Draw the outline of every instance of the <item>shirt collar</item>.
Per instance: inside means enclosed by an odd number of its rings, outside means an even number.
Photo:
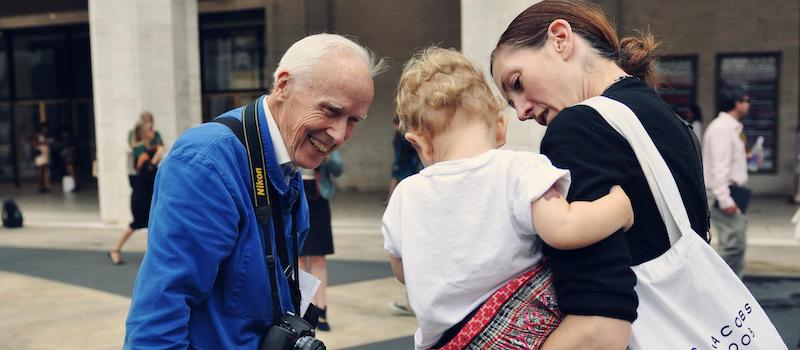
[[[268,126],[269,131],[277,161],[281,166],[288,165],[293,167],[288,151],[272,114],[267,103],[267,97],[262,99],[264,113]]]
[[[722,120],[727,121],[725,122],[733,127],[738,131],[742,130],[743,128],[743,124],[738,120],[728,113],[723,111],[720,111],[718,117],[719,118],[723,118]]]

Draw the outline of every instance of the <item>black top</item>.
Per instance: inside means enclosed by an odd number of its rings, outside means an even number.
[[[567,314],[604,316],[631,321],[635,320],[638,300],[633,288],[637,280],[629,265],[637,265],[659,256],[670,247],[667,232],[638,161],[629,143],[607,123],[598,112],[587,106],[579,105],[563,109],[548,127],[541,146],[542,153],[549,157],[555,166],[571,170],[572,182],[567,197],[568,201],[597,199],[607,194],[613,185],[621,185],[631,200],[635,218],[634,226],[627,232],[618,231],[608,238],[589,247],[571,251],[560,251],[545,245],[544,250],[553,270],[555,290],[561,310]],[[677,184],[693,229],[704,236],[707,228],[705,192],[701,163],[691,137],[691,130],[684,125],[655,91],[636,78],[626,78],[612,85],[602,94],[628,106],[636,114],[667,164]]]

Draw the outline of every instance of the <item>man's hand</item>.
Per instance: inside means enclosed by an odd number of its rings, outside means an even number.
[[[730,216],[734,215],[740,211],[737,205],[735,204],[734,204],[731,206],[726,208],[722,208],[721,210],[725,215]]]

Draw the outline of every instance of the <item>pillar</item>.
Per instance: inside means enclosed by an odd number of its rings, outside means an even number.
[[[156,127],[168,148],[185,129],[201,123],[201,107],[197,0],[145,0],[129,1],[107,0],[89,0],[94,109],[97,151],[99,203],[102,221],[110,223],[123,223],[130,220],[130,188],[127,177],[130,159],[127,136],[143,110],[154,113]]]
[[[508,0],[504,1],[484,0],[461,0],[461,17],[462,51],[464,55],[480,65],[495,93],[500,95],[489,73],[490,56],[500,36],[514,18],[525,9],[538,1],[522,0]],[[533,151],[538,152],[545,128],[532,121],[520,122],[516,116],[516,112],[509,108],[506,113],[509,120],[505,149]]]

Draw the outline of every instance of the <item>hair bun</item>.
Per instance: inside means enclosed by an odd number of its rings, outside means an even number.
[[[646,81],[650,85],[656,87],[659,81],[659,77],[656,67],[656,60],[660,57],[654,51],[659,45],[651,33],[638,32],[634,35],[623,38],[620,42],[619,63],[622,69],[629,74]]]

